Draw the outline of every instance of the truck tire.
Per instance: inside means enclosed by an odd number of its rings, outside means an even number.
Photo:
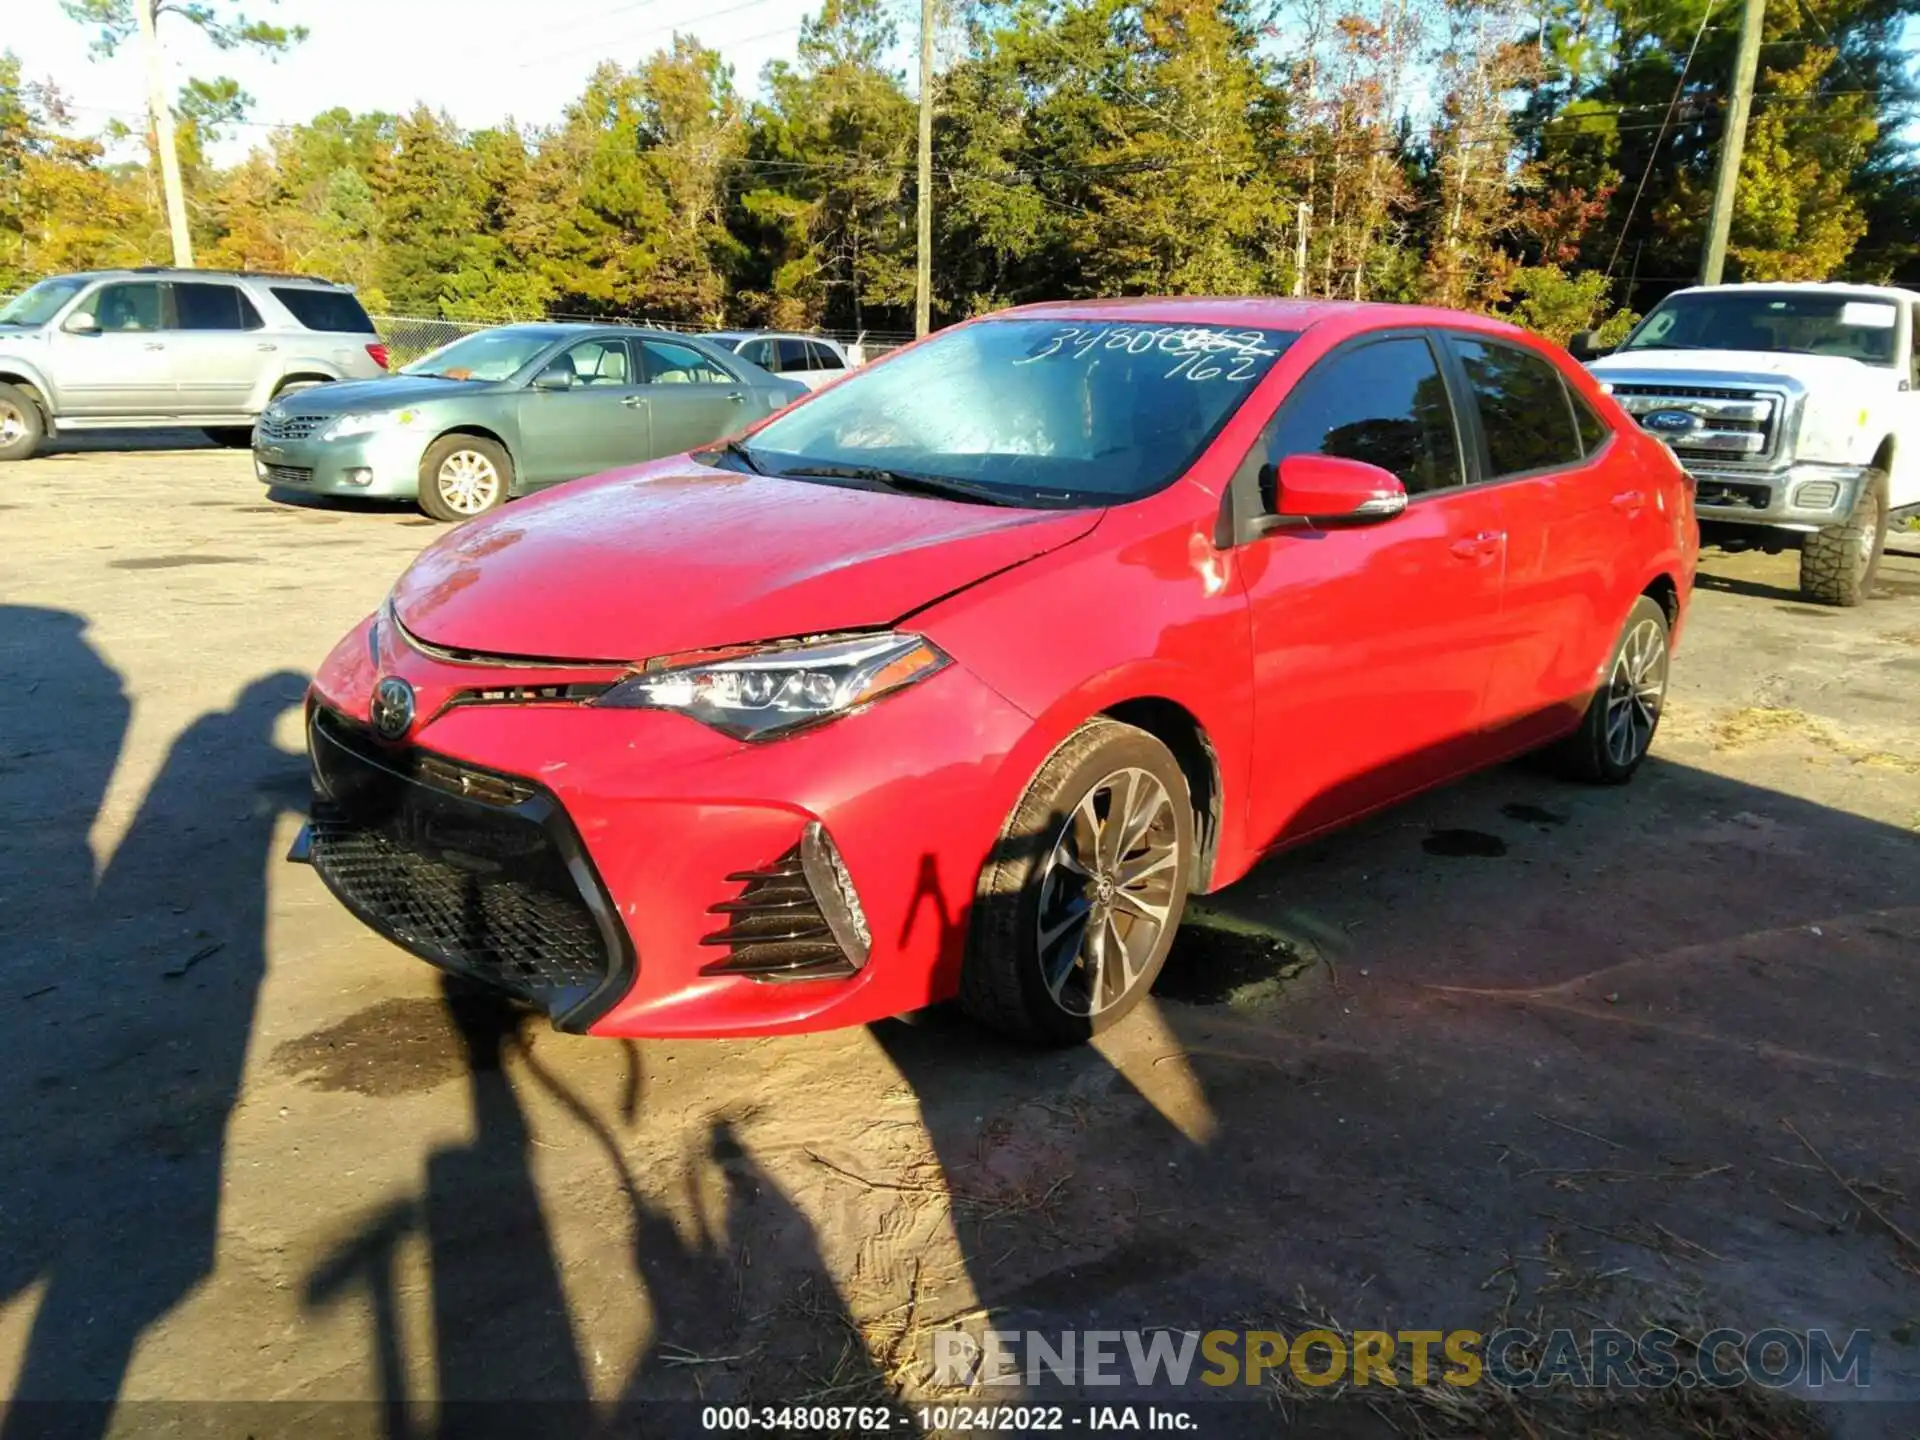
[[[1846,607],[1859,605],[1871,590],[1888,534],[1888,518],[1883,494],[1884,474],[1871,471],[1860,487],[1852,511],[1843,522],[1808,535],[1802,547],[1798,586],[1802,595],[1818,603]]]
[[[27,393],[12,385],[0,384],[0,462],[30,459],[45,437],[45,421],[38,405]]]

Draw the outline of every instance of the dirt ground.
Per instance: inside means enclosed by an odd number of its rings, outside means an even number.
[[[91,447],[5,468],[0,480],[0,1384],[20,1400],[123,1400],[118,1410],[14,1408],[0,1435],[130,1433],[526,1433],[561,1410],[434,1412],[433,1401],[606,1401],[630,1435],[695,1432],[699,1413],[661,1402],[926,1397],[935,1328],[1485,1328],[1533,1322],[1872,1331],[1871,1400],[1806,1409],[1755,1393],[1542,1401],[1476,1392],[1324,1401],[1282,1391],[1191,1406],[1198,1434],[1920,1435],[1920,1317],[1920,1167],[1920,542],[1887,561],[1880,598],[1849,612],[1798,603],[1790,557],[1708,557],[1655,756],[1626,790],[1577,789],[1516,765],[1452,787],[1256,871],[1194,917],[1148,1010],[1094,1050],[1025,1054],[943,1016],[812,1038],[634,1045],[571,1038],[443,989],[436,973],[356,925],[306,868],[282,863],[306,800],[297,711],[306,673],[436,531],[410,510],[281,505],[262,496],[243,453]]]

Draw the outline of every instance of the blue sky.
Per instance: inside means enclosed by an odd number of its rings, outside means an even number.
[[[278,64],[238,52],[222,54],[176,17],[161,17],[175,87],[189,75],[232,75],[255,97],[254,126],[223,147],[218,160],[235,160],[277,123],[302,121],[328,106],[402,111],[421,101],[472,128],[508,117],[533,124],[554,120],[603,58],[630,63],[669,43],[675,29],[698,37],[734,64],[736,85],[751,95],[766,61],[792,55],[800,24],[819,0],[577,0],[561,5],[513,0],[247,0],[238,7],[250,16],[309,27],[311,38]],[[144,74],[135,45],[108,62],[89,58],[90,31],[67,18],[57,0],[1,0],[0,46],[20,56],[28,80],[53,80],[75,107],[75,128],[94,133],[116,118],[136,123],[143,118]]]

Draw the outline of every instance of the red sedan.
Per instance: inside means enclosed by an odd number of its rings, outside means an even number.
[[[355,915],[416,955],[535,1003],[566,1031],[705,1037],[862,1023],[955,997],[985,1023],[1037,1041],[1074,1042],[1120,1019],[1154,984],[1189,895],[1227,885],[1267,854],[1471,770],[1544,746],[1580,779],[1625,782],[1648,753],[1694,574],[1697,530],[1683,470],[1564,354],[1510,326],[1453,311],[1341,303],[1186,299],[1015,308],[944,331],[801,402],[722,447],[577,482],[464,526],[429,548],[318,672],[307,715],[316,796],[301,851]]]

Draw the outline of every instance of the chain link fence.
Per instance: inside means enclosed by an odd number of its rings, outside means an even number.
[[[383,342],[389,349],[391,365],[396,369],[461,338],[514,320],[472,321],[425,317],[375,314],[371,317]],[[840,342],[857,365],[906,344],[912,337],[901,333],[820,329],[803,332]],[[548,316],[546,320],[644,328],[690,334],[705,333],[703,328],[675,322],[592,317]]]

